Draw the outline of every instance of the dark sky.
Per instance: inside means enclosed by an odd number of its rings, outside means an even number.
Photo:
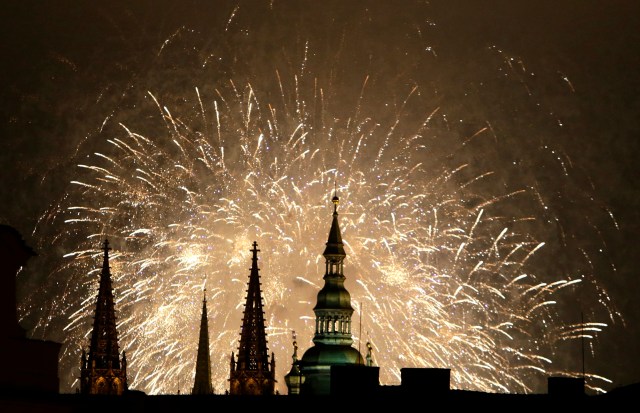
[[[608,270],[593,270],[602,275],[600,281],[626,322],[613,324],[598,340],[596,357],[615,386],[639,382],[640,311],[635,294],[640,289],[636,261],[640,253],[636,239],[640,231],[640,187],[636,162],[640,153],[640,3],[633,0],[560,0],[556,1],[456,0],[425,2],[354,2],[349,5],[331,1],[318,5],[272,0],[277,9],[290,8],[289,30],[327,33],[327,21],[339,27],[346,14],[383,16],[381,26],[372,28],[361,39],[363,47],[372,50],[370,61],[353,60],[355,74],[378,68],[381,80],[407,78],[407,83],[431,78],[434,89],[442,90],[447,99],[460,98],[460,104],[453,109],[482,124],[483,119],[502,116],[514,118],[509,130],[505,125],[502,133],[545,133],[535,116],[522,115],[523,123],[519,124],[505,97],[510,91],[480,88],[482,80],[491,79],[493,61],[486,61],[486,50],[492,48],[518,58],[535,75],[522,84],[549,110],[545,115],[566,122],[562,146],[578,171],[580,184],[590,188],[589,199],[616,219],[617,228],[609,222],[593,222],[598,245],[604,245]],[[29,245],[46,246],[36,230],[42,216],[63,199],[79,162],[104,118],[123,106],[130,106],[134,91],[165,82],[167,88],[180,87],[180,65],[192,63],[184,60],[162,68],[161,76],[149,69],[163,42],[181,29],[192,29],[199,48],[211,47],[234,8],[251,13],[238,13],[240,23],[264,31],[263,42],[251,53],[233,49],[235,43],[242,45],[241,32],[225,46],[232,59],[222,61],[215,71],[221,78],[269,60],[269,54],[299,42],[301,38],[288,38],[284,27],[277,30],[259,26],[270,2],[254,1],[137,1],[93,2],[60,0],[56,1],[14,1],[3,5],[0,29],[0,79],[3,89],[0,104],[0,163],[2,170],[0,221],[18,228]],[[403,23],[413,10],[428,10],[428,15],[410,17],[430,30],[423,33],[436,54],[437,68],[396,53],[404,49]],[[472,104],[461,98],[475,93]],[[201,37],[211,29],[211,41]],[[349,77],[349,70],[332,75]],[[150,79],[148,73],[155,73],[160,78]],[[248,54],[253,61],[240,62]],[[568,230],[580,235],[580,227]]]

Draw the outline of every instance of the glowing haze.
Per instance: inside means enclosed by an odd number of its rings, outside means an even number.
[[[75,175],[65,194],[41,220],[41,239],[62,251],[43,286],[28,295],[23,313],[40,315],[35,331],[57,328],[65,338],[61,363],[61,390],[71,392],[77,385],[81,348],[87,347],[101,262],[100,242],[107,237],[113,245],[111,265],[121,347],[127,352],[129,387],[153,394],[189,392],[193,383],[203,287],[207,288],[213,384],[217,394],[227,389],[230,354],[237,349],[253,240],[258,244],[269,348],[276,355],[277,390],[286,394],[284,378],[290,367],[293,329],[302,352],[311,344],[314,322],[313,308],[324,270],[322,253],[330,225],[333,191],[337,188],[341,229],[347,252],[345,273],[354,308],[354,343],[363,351],[370,340],[382,384],[398,384],[401,367],[450,367],[453,388],[498,392],[542,392],[547,375],[582,373],[575,355],[564,357],[584,338],[591,339],[619,316],[596,280],[593,252],[574,240],[573,228],[595,233],[591,195],[558,141],[564,132],[561,119],[535,93],[539,87],[570,94],[571,80],[561,75],[534,74],[523,61],[492,45],[472,55],[480,73],[474,83],[455,77],[465,72],[465,64],[455,65],[430,42],[438,26],[428,19],[428,7],[419,4],[392,23],[383,10],[346,6],[337,22],[323,8],[291,22],[284,7],[265,2],[263,14],[237,6],[221,10],[208,33],[182,27],[152,45],[154,60],[132,52],[120,65],[133,68],[125,80],[112,80],[98,98],[112,102],[111,110],[87,116],[96,131],[79,145]],[[608,379],[591,370],[586,380],[592,392],[606,388]],[[570,198],[584,203],[569,226],[563,203]],[[498,112],[484,108],[487,93],[505,100]],[[565,311],[579,294],[585,307]],[[376,34],[376,26],[394,23],[385,34]],[[371,42],[353,42],[363,32]],[[47,290],[47,304],[37,302]]]

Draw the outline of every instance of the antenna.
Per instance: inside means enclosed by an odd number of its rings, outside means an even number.
[[[581,335],[582,365],[582,374],[583,382],[585,379],[585,357],[584,340],[585,336],[584,329],[584,316],[582,311],[581,313]]]
[[[362,318],[363,304],[361,303],[359,303],[360,310],[359,319],[359,332],[358,349],[358,353],[360,356],[361,357],[360,349],[361,349],[362,329]]]

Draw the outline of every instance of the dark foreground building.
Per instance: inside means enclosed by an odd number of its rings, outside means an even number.
[[[58,361],[61,344],[56,342],[31,339],[27,338],[25,329],[19,325],[17,314],[16,295],[16,277],[21,267],[25,266],[30,258],[37,254],[24,243],[21,235],[12,227],[5,225],[0,225],[0,356],[2,361],[0,365],[0,390],[6,394],[21,393],[55,393],[59,392]],[[3,409],[0,403],[0,412],[10,412]]]
[[[301,395],[295,396],[279,395],[257,396],[203,395],[163,395],[151,396],[137,391],[129,391],[120,396],[69,394],[3,394],[0,398],[0,412],[92,412],[155,412],[174,411],[178,412],[229,411],[243,411],[252,410],[285,412],[318,411],[326,412],[331,410],[368,412],[389,411],[421,412],[438,409],[460,411],[464,409],[493,412],[512,410],[525,412],[558,411],[594,412],[627,411],[633,408],[640,394],[640,385],[627,386],[602,395],[588,396],[583,393],[523,394],[486,393],[445,389],[441,380],[448,373],[439,369],[413,369],[409,372],[402,371],[402,376],[409,381],[398,386],[380,386],[376,384],[377,368],[358,366],[362,370],[343,369],[333,369],[331,383],[351,383],[364,378],[358,385],[327,395]]]

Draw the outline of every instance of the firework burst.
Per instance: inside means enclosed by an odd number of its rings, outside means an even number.
[[[65,342],[61,363],[63,387],[76,388],[81,349],[87,344],[103,237],[113,244],[112,266],[121,345],[128,355],[130,387],[154,394],[189,391],[193,381],[202,289],[208,290],[211,359],[215,391],[225,391],[230,353],[236,349],[249,266],[249,250],[254,239],[258,245],[270,350],[275,352],[279,392],[286,393],[283,378],[290,368],[291,330],[296,330],[301,348],[311,341],[314,323],[312,310],[324,268],[321,255],[330,223],[332,190],[341,196],[340,221],[347,253],[345,274],[361,329],[354,336],[357,347],[370,340],[383,384],[398,383],[400,367],[451,367],[452,387],[485,391],[537,392],[548,375],[565,369],[555,367],[559,343],[600,331],[607,324],[591,321],[584,325],[564,322],[556,304],[579,287],[606,295],[580,266],[549,274],[545,249],[557,227],[543,185],[530,173],[553,150],[544,142],[535,144],[533,153],[519,153],[518,162],[505,162],[499,154],[510,151],[489,122],[464,132],[453,124],[438,98],[416,83],[400,87],[390,96],[382,74],[343,81],[350,86],[340,89],[331,76],[313,75],[306,43],[296,72],[285,75],[278,70],[260,72],[259,84],[251,80],[225,80],[160,97],[152,91],[140,95],[125,123],[106,118],[93,154],[83,163],[64,200],[51,211],[48,220],[62,222],[56,239],[65,251],[65,261],[49,277],[66,288],[48,306],[50,317],[43,317],[36,328],[45,329],[52,319],[62,326]],[[501,51],[492,51],[509,73],[525,76]],[[606,378],[591,373],[588,386],[599,392]],[[551,170],[564,163],[555,155],[541,166]],[[174,36],[159,49],[166,54]],[[226,23],[227,30],[235,15],[235,9]],[[26,306],[35,309],[33,295]],[[609,318],[615,312],[605,305]],[[514,185],[514,175],[523,180]]]

